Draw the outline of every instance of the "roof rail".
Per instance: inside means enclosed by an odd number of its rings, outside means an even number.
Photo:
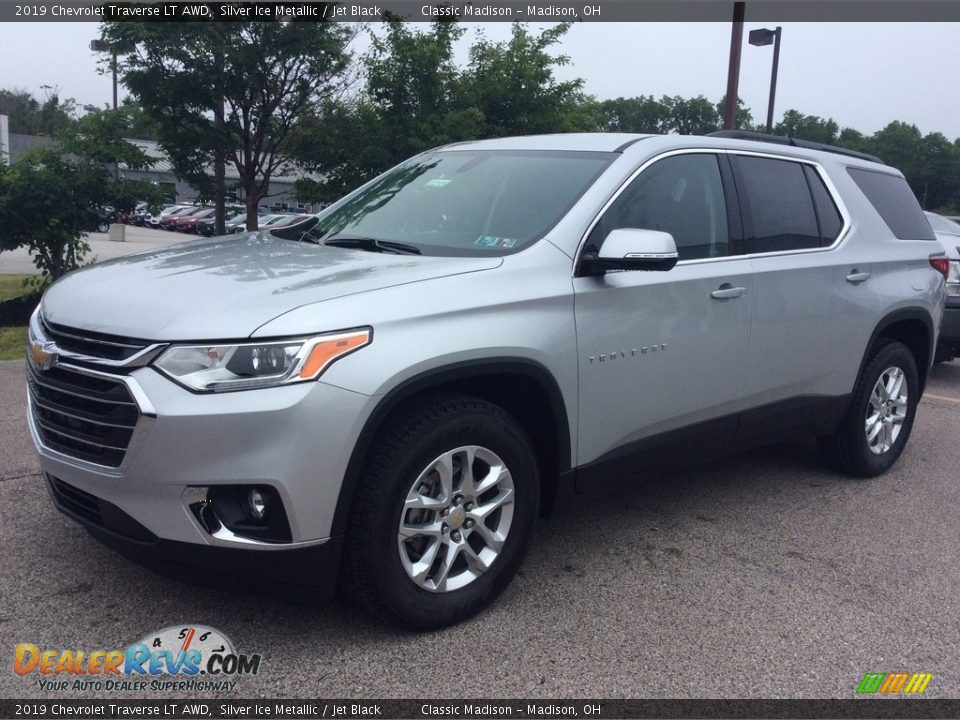
[[[707,134],[711,137],[735,139],[757,141],[828,152],[860,159],[880,164],[886,164],[882,159],[876,156],[833,145],[794,138],[741,130],[722,130]]]

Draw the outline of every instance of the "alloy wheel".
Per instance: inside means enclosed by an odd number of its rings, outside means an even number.
[[[497,454],[481,446],[471,445],[457,448],[444,453],[426,466],[413,483],[406,497],[400,519],[397,538],[401,562],[409,578],[420,587],[431,592],[449,592],[466,586],[488,571],[501,553],[513,522],[515,491],[512,475],[505,463]]]

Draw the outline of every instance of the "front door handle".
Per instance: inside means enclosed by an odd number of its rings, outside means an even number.
[[[733,287],[728,283],[724,283],[716,290],[711,293],[712,298],[720,300],[738,298],[745,294],[747,288],[743,287]]]
[[[871,272],[860,272],[855,269],[852,273],[846,276],[847,281],[853,284],[857,284],[861,283],[865,281],[871,277]]]

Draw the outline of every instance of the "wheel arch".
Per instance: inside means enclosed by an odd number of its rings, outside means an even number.
[[[498,405],[515,417],[531,436],[541,474],[541,514],[550,514],[557,498],[561,477],[569,476],[571,467],[571,446],[570,425],[565,402],[558,384],[550,372],[540,363],[524,358],[498,358],[489,360],[464,361],[426,371],[402,382],[385,394],[366,421],[353,448],[344,476],[331,529],[331,536],[343,535],[346,530],[357,484],[373,440],[384,425],[397,411],[416,398],[431,392],[457,392],[477,397]],[[544,422],[544,417],[552,418],[552,422]]]
[[[879,341],[884,338],[896,340],[906,345],[916,359],[921,394],[923,392],[932,362],[936,341],[934,334],[934,324],[929,312],[920,308],[905,308],[892,312],[883,318],[874,330],[860,365],[857,377],[859,378],[870,359]]]

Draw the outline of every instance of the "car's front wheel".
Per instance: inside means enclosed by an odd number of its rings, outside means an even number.
[[[830,460],[844,472],[859,477],[871,477],[881,474],[890,468],[900,456],[911,433],[920,393],[917,367],[912,352],[903,344],[896,341],[888,341],[877,348],[865,367],[852,395],[850,406],[836,433],[828,438],[821,438],[821,446]]]
[[[539,483],[536,461],[526,434],[514,418],[496,405],[468,396],[445,394],[424,399],[394,419],[377,437],[358,487],[346,539],[344,563],[345,589],[371,612],[390,622],[422,631],[458,623],[485,608],[502,592],[518,569],[527,547],[537,512]]]

